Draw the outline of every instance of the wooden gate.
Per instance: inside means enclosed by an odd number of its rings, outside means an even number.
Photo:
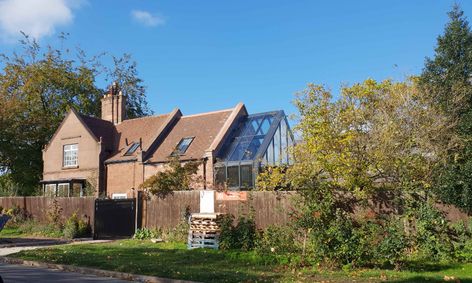
[[[136,223],[136,200],[134,199],[95,199],[95,206],[94,229],[94,239],[100,239],[123,238],[131,237],[135,233]]]

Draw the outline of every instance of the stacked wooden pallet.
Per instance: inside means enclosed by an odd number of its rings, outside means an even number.
[[[190,226],[188,238],[188,249],[199,248],[209,248],[218,249],[219,245],[220,226],[218,224],[222,214],[218,213],[192,213],[189,222]]]

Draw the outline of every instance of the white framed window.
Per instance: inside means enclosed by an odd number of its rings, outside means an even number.
[[[77,167],[78,165],[78,144],[67,144],[69,145],[64,145],[63,150],[63,167]]]
[[[59,183],[57,187],[57,197],[68,197],[69,195],[69,187],[70,189],[69,183]]]
[[[127,198],[127,194],[125,193],[113,193],[112,195],[112,199],[125,199]]]
[[[51,197],[55,197],[56,195],[56,184],[46,184],[44,187],[44,196]]]

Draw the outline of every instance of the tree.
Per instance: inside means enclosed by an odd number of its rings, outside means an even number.
[[[375,81],[370,79],[350,87],[343,87],[339,98],[334,100],[330,92],[322,86],[311,84],[297,96],[295,104],[299,111],[299,122],[296,128],[301,134],[302,140],[293,150],[295,162],[287,171],[287,181],[300,192],[293,206],[292,217],[296,226],[309,238],[310,254],[315,261],[333,266],[351,265],[356,266],[377,261],[382,262],[387,250],[392,264],[399,265],[407,246],[400,216],[402,211],[408,211],[409,220],[418,220],[415,208],[435,197],[430,192],[433,185],[435,169],[446,161],[448,152],[456,147],[456,138],[448,117],[432,106],[430,100],[419,91],[415,78],[405,82]],[[370,200],[380,199],[390,208],[399,208],[396,215],[378,215]],[[387,247],[381,253],[376,252],[384,243]],[[401,243],[392,248],[391,240]],[[279,180],[276,173],[275,181]]]
[[[444,156],[455,146],[454,136],[451,132],[450,120],[439,111],[431,107],[429,103],[419,91],[414,80],[396,83],[388,80],[380,83],[369,79],[362,83],[343,88],[340,98],[334,102],[331,94],[321,86],[311,85],[299,95],[295,102],[299,112],[300,121],[296,128],[301,132],[303,142],[295,148],[296,163],[288,172],[293,175],[292,186],[304,189],[311,189],[314,178],[319,183],[327,183],[334,188],[339,188],[364,198],[379,188],[392,189],[431,189],[434,177],[433,170],[444,160]]]
[[[195,175],[198,171],[199,164],[201,163],[192,161],[181,163],[178,157],[171,157],[166,171],[159,172],[145,180],[139,187],[143,189],[147,189],[150,193],[155,195],[163,199],[174,191],[183,190],[191,190],[193,184],[200,181]]]
[[[70,108],[74,108],[81,113],[100,117],[100,99],[105,90],[96,85],[96,80],[108,70],[100,61],[101,56],[88,57],[81,49],[74,54],[67,48],[57,49],[51,46],[43,48],[34,40],[25,35],[24,39],[20,41],[22,48],[21,52],[10,55],[1,54],[3,70],[0,73],[0,167],[4,169],[14,183],[21,185],[22,189],[21,194],[31,194],[41,177],[42,169],[41,149],[48,142]],[[133,84],[140,84],[134,87],[140,88],[141,81],[136,77],[135,64],[131,62],[128,54],[126,60],[120,61],[120,67],[132,64],[134,68],[122,70],[120,77],[113,72],[107,76],[113,79],[125,77],[122,81],[127,82],[127,89],[133,89]],[[149,113],[145,105],[144,93],[128,92],[129,98],[134,104],[128,116],[135,117],[145,115]]]
[[[142,79],[140,79],[137,73],[137,65],[135,61],[133,61],[130,54],[125,54],[121,57],[112,56],[113,62],[113,67],[107,70],[107,77],[109,81],[115,82],[120,86],[120,90],[127,96],[127,118],[130,119],[136,118],[148,115],[152,113],[148,106]]]
[[[436,171],[438,177],[435,185],[436,191],[443,201],[461,207],[464,211],[472,213],[472,114],[472,34],[468,22],[459,6],[455,5],[449,13],[449,21],[445,28],[444,34],[438,37],[434,58],[426,58],[425,67],[420,78],[420,84],[425,94],[429,95],[439,108],[452,119],[457,121],[455,128],[456,133],[459,134],[464,143],[463,147],[449,153],[449,161]]]

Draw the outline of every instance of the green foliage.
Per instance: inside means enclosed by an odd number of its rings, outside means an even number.
[[[4,209],[0,210],[0,213],[3,213],[8,215],[12,218],[7,222],[6,226],[9,227],[13,227],[18,225],[30,219],[30,216],[27,211],[20,207],[15,205],[12,206],[12,207],[8,209]]]
[[[163,233],[159,230],[157,229],[139,228],[141,229],[137,229],[133,237],[135,239],[142,240],[160,237],[160,235]]]
[[[460,137],[463,146],[450,151],[448,160],[436,172],[436,192],[444,202],[458,206],[468,213],[472,213],[472,146],[471,142],[472,118],[472,70],[471,66],[472,58],[472,33],[468,22],[462,11],[458,5],[454,5],[453,9],[448,13],[449,20],[442,35],[438,37],[434,58],[426,58],[425,67],[420,78],[420,84],[425,94],[430,96],[435,106],[439,107],[449,118],[451,126]]]
[[[17,196],[21,190],[19,184],[15,183],[12,178],[11,174],[7,173],[2,173],[0,169],[0,197],[13,196]]]
[[[17,226],[18,231],[21,235],[31,237],[37,237],[59,238],[63,237],[63,231],[55,225],[48,223],[40,223],[32,219],[28,219],[28,220],[24,222]]]
[[[183,164],[180,162],[178,156],[170,157],[169,167],[167,171],[159,172],[145,180],[140,186],[140,188],[147,189],[150,193],[155,195],[160,198],[164,198],[168,195],[173,193],[173,191],[184,190],[191,190],[194,183],[198,182],[198,177],[195,176],[198,170],[200,163],[191,161]]]
[[[295,266],[299,265],[302,259],[301,249],[300,245],[296,241],[296,234],[293,228],[288,226],[280,226],[272,225],[259,232],[256,240],[254,249],[257,254],[262,256],[267,263],[275,263]]]
[[[122,59],[113,57],[115,66],[110,68],[104,65],[101,60],[104,56],[96,56],[88,57],[85,52],[77,48],[69,48],[64,45],[65,36],[61,35],[61,49],[50,46],[43,47],[27,36],[21,42],[21,51],[16,50],[12,55],[0,54],[3,68],[0,72],[0,169],[6,169],[14,183],[19,185],[18,195],[31,195],[37,185],[42,173],[42,148],[48,142],[68,111],[73,108],[86,115],[100,116],[100,99],[105,90],[94,84],[102,77],[122,82],[131,105],[128,111],[128,117],[136,117],[145,115],[149,113],[146,104],[141,80],[137,77],[136,65],[127,54]],[[78,50],[75,54],[69,50]]]
[[[287,169],[287,166],[264,166],[263,171],[258,174],[256,180],[256,186],[257,190],[264,191],[275,191],[290,190],[291,188],[290,182],[286,173]]]
[[[234,225],[234,216],[230,214],[225,214],[221,219],[219,223],[221,231],[220,236],[219,244],[219,248],[223,250],[229,250],[233,249],[247,251],[254,249],[257,235],[256,232],[256,228],[254,220],[250,217],[240,216],[238,220],[236,225]]]
[[[87,237],[91,235],[91,228],[89,224],[86,220],[78,218],[77,213],[73,213],[67,220],[64,226],[63,231],[64,237],[69,239]]]
[[[389,221],[384,229],[383,237],[382,238],[376,247],[375,252],[378,259],[379,264],[382,265],[389,264],[387,265],[393,266],[397,269],[400,269],[402,265],[406,258],[407,249],[406,249],[410,247],[410,240],[405,234],[403,225],[401,225],[400,221],[395,219],[397,221]]]
[[[428,202],[420,202],[417,207],[413,208],[413,212],[416,228],[415,239],[417,248],[420,256],[425,258],[438,260],[445,259],[450,259],[453,255],[453,240],[450,235],[451,231],[448,222],[441,213]]]

